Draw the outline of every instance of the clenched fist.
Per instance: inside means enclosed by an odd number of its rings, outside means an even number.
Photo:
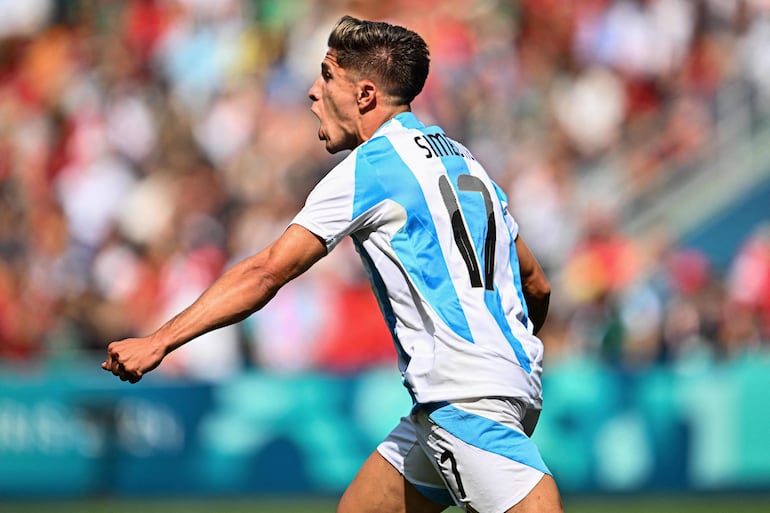
[[[107,358],[101,365],[103,369],[111,372],[122,380],[134,383],[139,381],[143,375],[157,367],[165,356],[166,352],[158,342],[153,337],[131,338],[110,343],[107,349]]]

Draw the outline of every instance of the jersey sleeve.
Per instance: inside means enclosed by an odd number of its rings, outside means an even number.
[[[354,230],[357,224],[353,216],[353,205],[355,186],[355,159],[350,156],[335,167],[323,178],[319,182],[310,193],[307,198],[304,206],[291,223],[302,226],[322,239],[326,243],[327,252],[332,250],[343,238]]]
[[[517,240],[519,229],[518,224],[510,212],[507,195],[505,193],[495,182],[492,182],[496,193],[501,205],[503,216],[507,227],[511,234],[511,240]]]

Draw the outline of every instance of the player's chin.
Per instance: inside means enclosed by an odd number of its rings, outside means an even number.
[[[327,136],[324,138],[326,150],[331,154],[346,150],[351,150],[355,148],[358,144],[351,138],[342,138],[342,137],[333,139]]]
[[[319,132],[318,137],[320,141],[324,142],[326,150],[330,153],[334,153],[337,151],[334,144],[329,137],[324,134],[320,129]]]
[[[328,139],[324,139],[325,143],[325,147],[328,153],[333,154],[346,149],[339,144],[336,144],[331,140],[327,138]]]

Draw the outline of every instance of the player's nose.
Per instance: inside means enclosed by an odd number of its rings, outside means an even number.
[[[319,85],[320,80],[320,76],[311,86],[308,92],[308,96],[310,100],[314,101],[318,101],[320,98],[320,83]]]

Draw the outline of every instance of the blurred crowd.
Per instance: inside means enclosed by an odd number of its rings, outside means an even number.
[[[625,232],[621,220],[677,174],[697,172],[716,140],[715,102],[723,89],[739,81],[747,88],[755,123],[770,117],[770,2],[761,0],[357,0],[128,0],[122,3],[93,0],[0,0],[0,361],[16,365],[102,354],[109,341],[150,332],[197,297],[227,266],[265,246],[286,227],[313,185],[342,156],[328,156],[317,138],[317,122],[309,111],[308,89],[318,72],[329,30],[342,13],[403,24],[423,34],[432,51],[431,75],[413,110],[468,146],[507,192],[521,232],[555,283],[551,315],[543,334],[549,359],[583,355],[621,366],[641,366],[701,357],[722,359],[767,345],[770,338],[770,229],[758,227],[724,269],[715,269],[707,255],[678,244],[678,235],[660,225],[636,235]],[[216,380],[248,367],[293,371],[312,369],[349,372],[394,360],[392,344],[352,244],[344,243],[305,275],[286,286],[269,306],[239,325],[218,330],[174,353],[158,372]]]

